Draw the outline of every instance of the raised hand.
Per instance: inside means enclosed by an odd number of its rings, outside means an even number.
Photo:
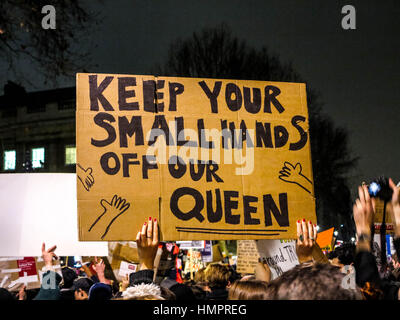
[[[26,286],[24,283],[20,288],[17,294],[18,301],[19,300],[26,300],[27,298],[26,290]]]
[[[89,229],[89,233],[92,229],[99,221],[103,216],[109,221],[110,221],[107,225],[105,231],[101,237],[102,240],[105,237],[109,230],[111,226],[117,218],[129,209],[130,205],[126,200],[116,195],[114,195],[110,203],[104,199],[101,200],[100,203],[104,210],[100,216],[96,219]]]
[[[357,232],[358,235],[365,234],[371,236],[371,228],[373,223],[374,217],[374,199],[370,197],[367,186],[363,185],[358,187],[359,198],[355,202],[353,206],[353,214]]]
[[[94,178],[92,174],[92,168],[88,167],[90,168],[85,169],[79,164],[77,164],[76,167],[76,171],[78,179],[79,179],[86,191],[90,191],[90,188],[93,186],[94,182]]]
[[[105,265],[103,259],[98,260],[97,256],[96,258],[95,256],[95,262],[93,266],[93,267],[96,272],[98,278],[101,283],[110,284],[111,284],[111,281],[105,278]]]
[[[126,274],[124,278],[123,276],[122,282],[120,284],[120,292],[122,292],[126,290],[129,286],[130,283],[129,278],[129,274]]]
[[[42,246],[42,256],[46,268],[51,268],[53,263],[53,257],[56,259],[58,259],[57,255],[54,252],[57,247],[56,245],[52,246],[50,249],[46,250],[45,247],[45,243],[43,243]]]
[[[316,225],[309,221],[307,222],[305,219],[297,221],[297,235],[296,250],[299,262],[302,263],[308,261],[313,260],[313,248],[316,242],[317,232]]]
[[[261,281],[270,282],[271,278],[271,271],[267,263],[262,262],[260,258],[255,268],[255,277],[256,279]]]
[[[297,163],[294,167],[291,163],[287,162],[284,162],[284,166],[280,172],[279,179],[289,183],[295,183],[306,191],[310,193],[311,193],[312,187],[312,182],[306,177],[302,174],[302,167],[300,163]]]
[[[159,241],[158,232],[158,223],[156,219],[149,218],[149,220],[143,224],[142,229],[137,234],[136,240],[140,265],[140,270],[145,269],[154,269],[154,261],[158,248]]]
[[[396,186],[391,178],[389,178],[389,185],[390,187],[393,191],[392,198],[390,202],[387,207],[388,211],[390,214],[395,227],[395,233],[396,237],[400,237],[400,188]]]
[[[100,274],[104,274],[105,266],[103,259],[98,260],[97,256],[96,258],[95,256],[95,262],[93,266],[94,270],[95,270],[97,275]]]

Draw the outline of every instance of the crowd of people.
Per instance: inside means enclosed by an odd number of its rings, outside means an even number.
[[[256,267],[254,275],[239,275],[231,266],[221,263],[213,263],[198,271],[191,280],[178,281],[172,276],[165,277],[161,282],[155,281],[154,262],[159,245],[158,220],[150,218],[144,223],[136,238],[139,260],[138,270],[126,277],[119,283],[109,280],[105,275],[105,265],[103,260],[95,258],[94,265],[95,275],[87,266],[83,266],[83,276],[78,276],[73,269],[64,266],[61,277],[54,269],[53,262],[57,259],[56,246],[47,249],[43,243],[42,254],[46,270],[43,276],[42,285],[34,300],[164,300],[187,301],[210,300],[364,300],[376,299],[398,300],[400,296],[400,265],[398,257],[394,255],[393,259],[388,263],[387,272],[380,271],[372,247],[375,206],[375,199],[369,195],[367,186],[363,185],[358,188],[358,196],[353,207],[353,213],[357,234],[356,244],[345,244],[326,256],[316,242],[317,233],[316,226],[305,219],[297,221],[297,234],[296,251],[300,264],[271,281],[271,271],[267,264],[260,261]],[[387,204],[387,212],[391,215],[394,226],[394,245],[396,252],[400,252],[400,189],[389,178],[389,185],[393,192],[391,199]],[[4,288],[0,289],[0,300],[24,300],[28,299],[24,285],[15,296]],[[351,268],[355,272],[355,280],[353,285],[347,281]]]

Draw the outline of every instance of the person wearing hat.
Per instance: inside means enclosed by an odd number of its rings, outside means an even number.
[[[85,277],[80,277],[76,279],[75,279],[73,284],[71,288],[72,291],[73,289],[75,301],[76,300],[88,300],[90,288],[94,285],[94,281],[89,278]]]
[[[61,295],[61,300],[74,300],[74,292],[71,288],[75,279],[78,277],[76,271],[72,268],[68,266],[64,266],[61,270],[63,279],[60,285],[61,289],[60,293]]]
[[[6,289],[4,288],[0,288],[0,301],[14,301],[16,300],[14,296]]]
[[[61,285],[63,289],[69,289],[72,287],[74,280],[78,278],[77,271],[72,268],[68,266],[65,266],[61,269],[63,280],[61,284]]]
[[[111,285],[99,282],[92,285],[89,290],[88,296],[88,300],[93,301],[101,301],[110,300],[112,297],[112,289]]]

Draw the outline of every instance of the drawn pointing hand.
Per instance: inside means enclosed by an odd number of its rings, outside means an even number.
[[[288,162],[284,162],[284,166],[280,172],[281,175],[278,177],[287,182],[296,182],[302,171],[302,167],[300,163],[297,163],[296,166],[294,166],[290,163]]]
[[[109,215],[113,215],[124,212],[130,207],[130,203],[127,203],[126,200],[121,198],[116,195],[114,195],[111,201],[111,203],[104,199],[103,198],[100,202],[101,206],[105,209],[105,213],[109,212]]]
[[[294,183],[296,184],[308,192],[311,193],[312,186],[312,182],[305,176],[302,173],[302,167],[300,163],[297,163],[295,166],[288,162],[284,162],[284,166],[280,172],[279,179],[289,183]]]
[[[76,169],[77,176],[78,178],[81,182],[86,191],[89,191],[92,186],[93,186],[94,182],[94,178],[92,174],[92,168],[90,168],[84,169],[81,165],[77,164]]]
[[[102,217],[105,216],[111,220],[107,226],[107,227],[104,233],[101,237],[102,240],[106,235],[108,233],[109,229],[116,219],[126,211],[129,209],[130,205],[126,200],[116,195],[114,195],[110,203],[107,200],[103,199],[100,202],[100,203],[104,210],[103,212],[90,227],[89,232],[91,231],[91,230]]]

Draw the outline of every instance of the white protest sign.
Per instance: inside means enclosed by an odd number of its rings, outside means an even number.
[[[205,263],[209,263],[213,262],[213,255],[212,242],[210,241],[205,241],[205,248],[201,250],[202,261]]]
[[[126,276],[126,275],[130,275],[131,273],[136,272],[137,266],[137,264],[135,264],[129,263],[125,261],[121,261],[120,268],[118,274],[118,276],[122,278]]]
[[[0,201],[1,205],[0,216],[0,256],[37,256],[41,254],[42,243],[46,242],[46,248],[57,245],[56,254],[60,256],[107,256],[108,252],[107,242],[78,242],[77,200],[76,181],[76,175],[72,173],[28,173],[24,174],[0,174]]]
[[[176,241],[177,245],[178,243],[181,250],[198,249],[204,249],[205,247],[205,241]]]
[[[386,234],[386,249],[387,255],[392,256],[395,252],[396,254],[395,248],[393,242],[393,236]],[[374,247],[378,247],[379,249],[378,251],[382,250],[381,249],[381,238],[380,234],[374,234],[374,238],[373,243],[374,241]],[[390,246],[389,244],[390,242]]]
[[[285,272],[291,269],[299,264],[298,258],[296,252],[296,244],[295,240],[257,240],[256,243],[259,255],[262,262],[267,263],[271,270],[271,279],[275,279]]]

